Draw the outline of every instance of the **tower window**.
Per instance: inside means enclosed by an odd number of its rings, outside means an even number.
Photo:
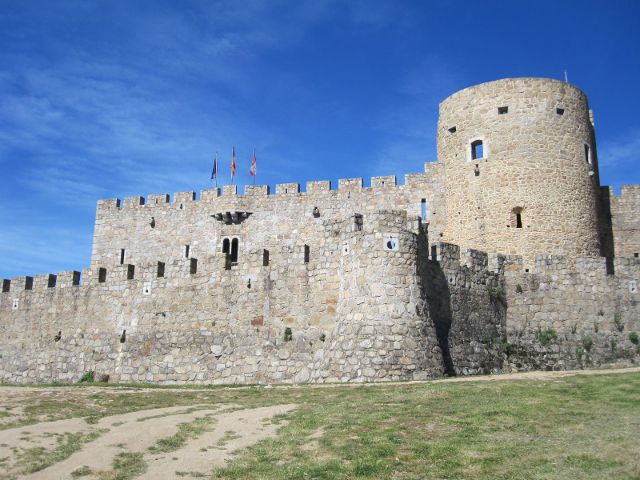
[[[363,216],[360,214],[355,214],[354,217],[354,225],[355,231],[362,231],[363,229]]]
[[[451,134],[455,133],[457,130],[456,126],[453,126],[449,128],[448,131]]]
[[[635,258],[639,258],[639,253],[637,252],[633,254]]]
[[[190,274],[193,275],[197,273],[197,259],[195,258],[191,258],[190,261]]]
[[[104,283],[106,282],[107,270],[106,268],[100,267],[98,273],[98,282],[100,283]]]
[[[185,258],[189,258],[190,254],[190,245],[185,245],[184,248],[184,254]]]
[[[223,241],[222,249],[222,253],[230,254],[230,240],[227,238],[226,237]]]
[[[131,264],[127,265],[127,279],[129,280],[133,280],[135,277],[135,266]]]
[[[523,228],[522,215],[522,207],[514,207],[512,211],[512,220],[511,225],[515,224],[516,229],[517,228]]]
[[[426,199],[424,198],[422,199],[421,200],[421,219],[424,221],[428,220],[427,219],[427,206]]]
[[[471,152],[472,160],[480,159],[484,158],[484,150],[483,141],[481,140],[476,140],[471,143]]]
[[[121,249],[120,252],[120,263],[121,265],[124,264],[125,258],[125,249]]]
[[[508,113],[508,106],[501,106],[503,107],[498,107],[498,114],[503,115]]]
[[[559,115],[563,115],[565,110],[562,108],[556,108],[556,113]]]
[[[304,245],[304,262],[305,264],[309,263],[310,259],[310,249],[309,245]]]
[[[263,249],[263,266],[269,266],[269,251],[265,249]]]
[[[238,238],[233,238],[231,242],[231,262],[233,263],[237,263],[238,259],[238,251],[239,243]]]
[[[592,162],[590,148],[588,144],[584,144],[584,151],[585,161],[589,164],[593,163]]]
[[[163,262],[158,262],[157,265],[157,278],[161,278],[165,276],[165,263]]]

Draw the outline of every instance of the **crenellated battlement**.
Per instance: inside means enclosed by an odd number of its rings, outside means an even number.
[[[362,177],[342,179],[338,180],[337,188],[332,188],[332,181],[306,181],[305,190],[301,190],[301,185],[295,182],[276,184],[273,191],[269,185],[246,185],[241,188],[237,185],[226,185],[221,188],[217,188],[202,190],[199,196],[194,192],[177,192],[172,195],[166,193],[141,196],[126,197],[122,201],[118,198],[98,200],[98,210],[131,209],[142,207],[166,206],[168,204],[183,204],[191,202],[213,202],[221,198],[265,197],[276,198],[289,198],[293,195],[305,197],[321,195],[336,195],[342,192],[368,194],[384,189],[385,191],[396,189],[424,186],[432,173],[421,173],[405,174],[405,184],[398,184],[396,175],[370,177],[370,186],[365,187]]]

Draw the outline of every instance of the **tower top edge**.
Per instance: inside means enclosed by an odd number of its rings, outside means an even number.
[[[587,97],[586,93],[578,87],[565,81],[552,78],[542,77],[509,77],[468,86],[453,93],[440,102],[440,106],[460,96],[467,94],[472,91],[490,89],[506,84],[523,85],[530,84],[534,84],[538,85],[543,84],[557,85],[558,87],[563,86],[572,90],[585,97]]]

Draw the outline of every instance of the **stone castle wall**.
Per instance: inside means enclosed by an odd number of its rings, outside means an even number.
[[[372,178],[370,187],[363,187],[362,178],[340,180],[337,190],[331,190],[330,182],[308,182],[305,192],[300,192],[299,184],[277,184],[275,195],[270,195],[267,186],[246,186],[243,195],[237,195],[237,186],[226,186],[221,193],[218,189],[204,190],[196,201],[194,192],[176,192],[171,203],[167,194],[128,198],[121,204],[117,199],[99,201],[97,209],[91,265],[110,268],[121,263],[121,250],[125,250],[124,263],[153,262],[185,255],[185,247],[189,244],[189,256],[200,257],[221,252],[224,238],[238,238],[240,257],[247,251],[278,248],[283,245],[308,244],[312,251],[323,248],[326,240],[322,233],[322,223],[328,220],[338,221],[356,214],[363,215],[380,210],[404,210],[411,216],[422,216],[422,199],[426,204],[426,218],[433,238],[437,238],[447,216],[443,203],[443,185],[439,165],[430,163],[426,173],[406,175],[404,185],[397,185],[395,176]],[[227,212],[248,212],[248,217],[232,223],[214,219],[213,215]]]
[[[442,359],[433,323],[427,312],[416,266],[420,219],[407,219],[405,212],[374,212],[364,215],[361,229],[350,217],[343,222],[323,220],[324,247],[314,249],[306,262],[305,245],[286,245],[270,251],[269,265],[264,265],[263,250],[245,252],[236,265],[230,265],[224,253],[196,259],[179,258],[166,263],[165,276],[158,279],[156,262],[136,264],[131,277],[130,265],[114,266],[102,283],[98,267],[84,271],[82,284],[75,284],[73,271],[59,275],[55,286],[49,287],[48,276],[35,277],[32,288],[26,291],[24,279],[14,279],[8,291],[0,294],[0,328],[4,340],[0,365],[0,380],[17,383],[63,381],[76,381],[89,369],[117,381],[168,383],[200,382],[222,383],[306,382],[392,380],[420,378],[442,374]],[[384,249],[387,235],[397,241],[397,250]]]
[[[555,80],[530,78],[501,80],[467,88],[452,95],[441,104],[437,133],[438,143],[438,161],[444,165],[448,216],[444,233],[444,241],[495,253],[523,255],[526,266],[532,267],[537,254],[563,254],[569,256],[598,256],[600,252],[597,219],[598,177],[593,130],[586,95],[575,87]],[[483,142],[483,157],[472,160],[471,145],[476,139]],[[522,226],[518,229],[516,212],[521,212]]]
[[[640,254],[640,186],[623,186],[619,196],[615,196],[610,192],[609,198],[610,202],[611,222],[613,237],[613,243],[615,256],[630,257],[638,258]]]
[[[607,274],[606,258],[578,258],[570,264],[564,257],[550,256],[539,256],[536,262],[536,273],[524,273],[520,259],[506,260],[504,266],[505,290],[507,307],[507,341],[511,355],[508,361],[513,369],[556,369],[579,368],[609,363],[637,361],[640,350],[633,340],[634,333],[640,336],[640,258],[616,258],[614,264],[615,275]]]

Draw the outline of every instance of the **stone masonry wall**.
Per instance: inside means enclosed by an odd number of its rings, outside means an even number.
[[[263,250],[245,251],[236,265],[230,265],[225,254],[166,261],[165,276],[158,278],[156,262],[136,264],[132,272],[128,264],[111,267],[104,282],[100,282],[99,266],[84,271],[82,285],[75,285],[78,276],[69,271],[58,276],[56,285],[50,287],[48,275],[35,276],[31,290],[25,290],[26,279],[13,279],[8,291],[0,294],[0,332],[4,338],[0,361],[0,380],[20,383],[62,381],[77,381],[86,370],[110,375],[111,380],[162,383],[204,382],[209,383],[236,383],[354,381],[421,378],[440,374],[442,362],[433,325],[425,314],[416,284],[415,257],[417,219],[409,221],[404,213],[372,212],[363,216],[361,228],[351,216],[341,222],[321,219],[316,227],[324,242],[310,250],[297,243],[270,244],[269,264],[265,266]],[[396,251],[385,250],[380,231],[392,233],[401,246]],[[369,264],[364,258],[380,258]]]
[[[612,226],[614,251],[616,256],[638,258],[640,255],[640,186],[622,186],[620,197],[610,194],[611,222]]]
[[[609,363],[628,364],[639,360],[638,336],[640,332],[640,294],[637,289],[640,282],[640,258],[616,258],[614,263],[615,275],[607,275],[606,258],[577,258],[575,265],[569,265],[564,257],[542,256],[537,259],[537,274],[523,272],[521,259],[505,259],[504,272],[507,309],[508,365],[514,369],[557,369],[580,368]]]

